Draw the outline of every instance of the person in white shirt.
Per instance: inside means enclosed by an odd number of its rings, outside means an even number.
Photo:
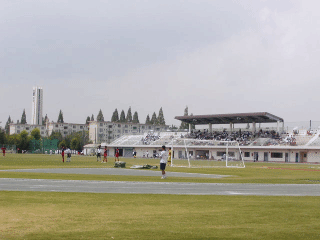
[[[168,152],[167,154],[166,147],[164,146],[162,146],[162,151],[160,153],[160,170],[162,171],[162,175],[161,179],[165,179],[166,178],[165,171],[166,166],[168,157]]]
[[[101,146],[99,145],[97,149],[97,163],[100,159],[101,162]]]
[[[66,162],[70,162],[71,160],[71,151],[69,147],[65,152],[67,154],[67,158]]]

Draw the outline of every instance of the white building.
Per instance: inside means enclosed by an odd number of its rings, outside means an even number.
[[[41,137],[46,137],[47,135],[47,133],[46,126],[42,125],[23,124],[16,124],[12,123],[10,124],[9,133],[11,135],[16,134],[20,134],[23,130],[27,131],[29,135],[31,133],[33,129],[38,128],[40,131]]]
[[[32,115],[31,124],[34,125],[42,125],[43,111],[43,89],[40,87],[33,87],[33,92],[32,111]]]
[[[50,122],[49,121],[46,125],[46,127],[49,137],[52,133],[53,132],[60,132],[62,136],[62,137],[66,137],[66,136],[76,132],[87,131],[88,131],[88,125],[86,124],[65,123]]]
[[[158,132],[163,132],[168,130],[170,126],[166,125],[162,126],[158,125],[145,124],[135,123],[123,123],[104,121],[105,122],[91,121],[89,124],[89,139],[94,143],[100,143],[104,142],[109,143],[120,137],[124,135],[140,135],[151,131]]]

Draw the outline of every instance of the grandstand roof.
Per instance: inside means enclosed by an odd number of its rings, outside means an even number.
[[[254,113],[239,113],[225,114],[203,115],[181,116],[176,116],[175,119],[185,122],[189,124],[199,125],[210,124],[218,124],[241,123],[270,123],[279,121],[281,122],[285,121],[283,119],[267,112],[256,112]]]

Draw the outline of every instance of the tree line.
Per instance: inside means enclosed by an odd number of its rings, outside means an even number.
[[[24,150],[30,150],[30,142],[33,140],[42,140],[39,128],[34,128],[29,135],[25,129],[18,134],[14,134],[10,135],[5,132],[5,130],[0,130],[0,146],[5,145],[15,145],[17,149]],[[88,131],[84,132],[79,132],[73,133],[63,138],[62,133],[53,131],[47,139],[51,140],[56,139],[58,140],[58,148],[69,148],[75,150],[81,150],[85,144],[92,143],[89,139],[89,135]]]

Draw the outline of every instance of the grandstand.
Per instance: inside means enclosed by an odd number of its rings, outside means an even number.
[[[137,157],[146,157],[146,152],[150,153],[150,157],[155,157],[163,144],[173,148],[173,158],[177,159],[181,159],[189,157],[194,159],[201,158],[213,160],[223,160],[223,155],[226,151],[226,145],[222,142],[234,141],[238,142],[242,152],[245,161],[261,161],[284,162],[297,162],[320,163],[320,131],[299,131],[295,130],[290,132],[285,131],[283,127],[281,129],[279,124],[283,119],[268,113],[262,113],[211,115],[190,116],[176,117],[176,119],[197,125],[209,125],[208,129],[190,129],[189,132],[151,132],[140,135],[129,135],[123,136],[107,145],[111,156],[115,148],[119,148],[122,155],[127,157],[132,156],[133,151],[137,152]],[[277,131],[268,129],[256,128],[255,123],[277,123]],[[230,129],[224,129],[220,131],[213,131],[212,124],[224,124],[230,121]],[[252,124],[252,128],[235,130],[234,123],[248,123]],[[229,147],[232,149],[237,147]]]

